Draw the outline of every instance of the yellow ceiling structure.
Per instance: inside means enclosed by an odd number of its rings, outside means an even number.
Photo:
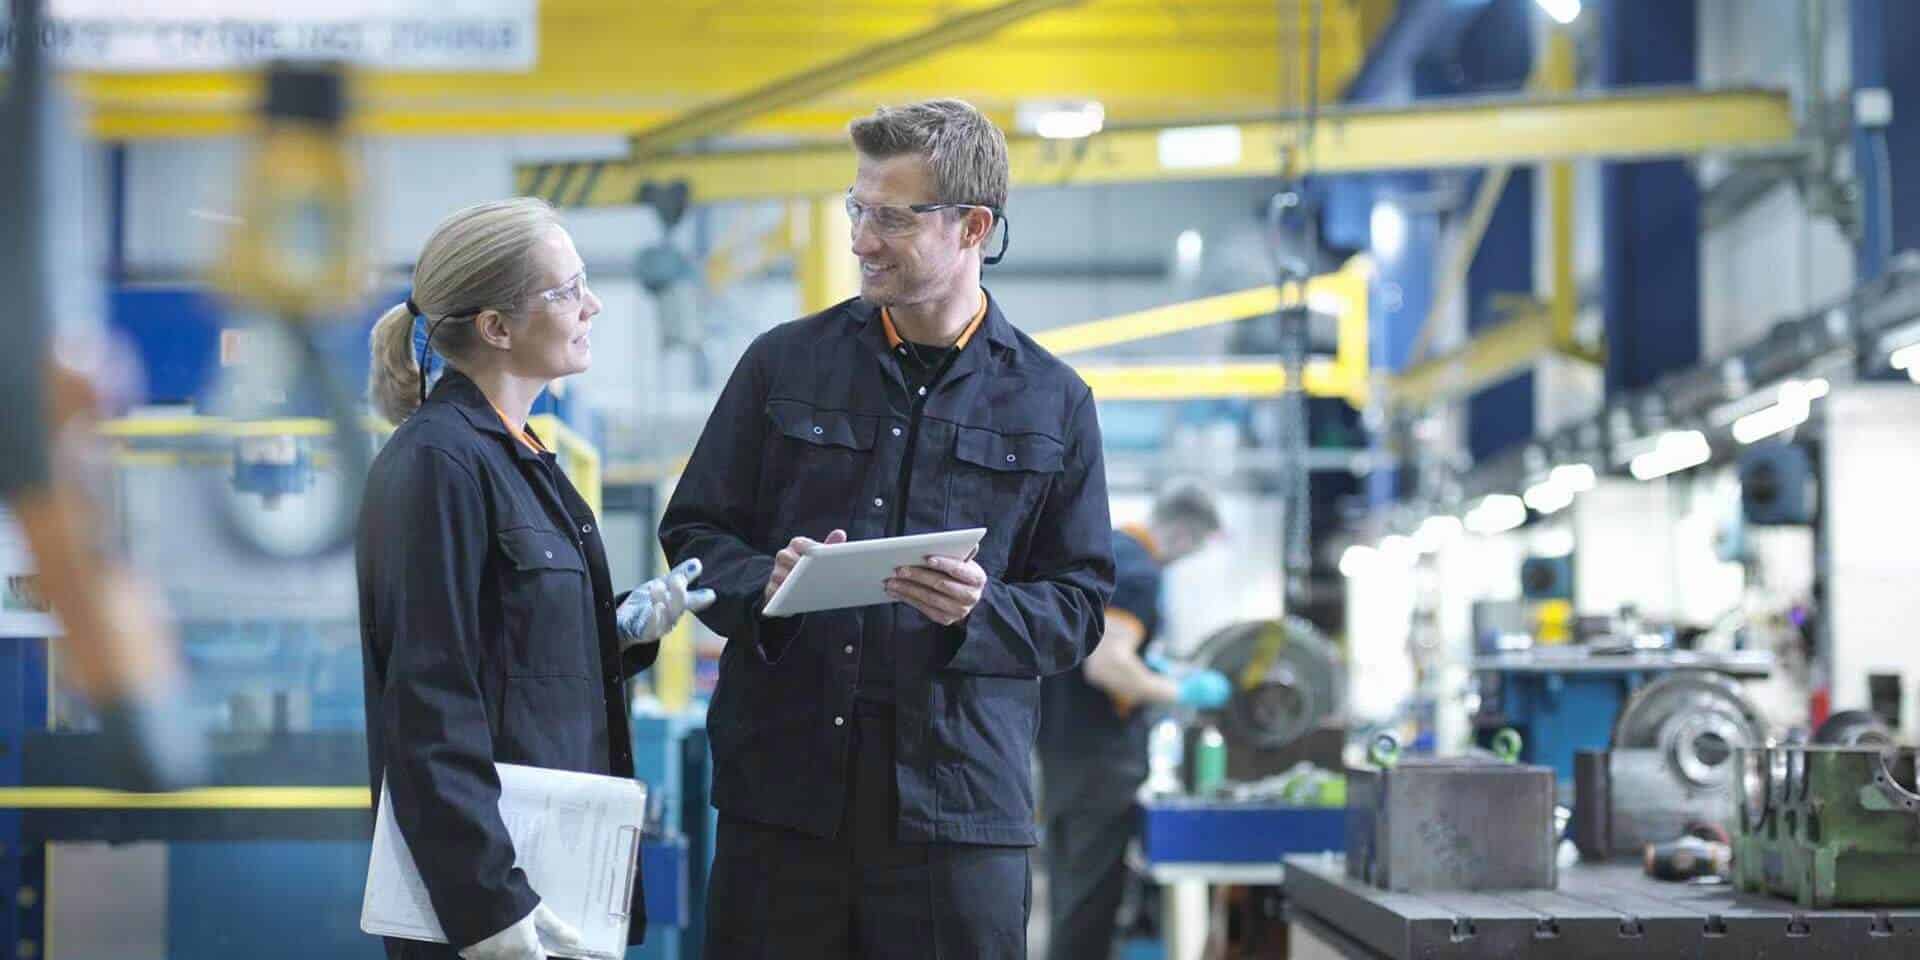
[[[862,79],[803,104],[749,120],[740,133],[830,137],[877,104],[944,95],[966,97],[1005,122],[1022,101],[1098,99],[1113,125],[1269,114],[1303,103],[1316,8],[1319,20],[1318,89],[1322,102],[1336,100],[1393,10],[1390,0],[1085,0],[1013,23],[988,39],[957,44],[914,64]],[[379,135],[631,134],[839,58],[995,5],[998,0],[701,0],[697,2],[641,3],[628,0],[540,0],[538,66],[530,73],[370,73],[358,85],[360,131]],[[215,136],[244,130],[257,79],[240,74],[91,74],[78,79],[96,134],[106,138]]]

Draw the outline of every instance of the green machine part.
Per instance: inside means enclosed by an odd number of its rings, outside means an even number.
[[[1789,745],[1736,749],[1735,797],[1738,829],[1734,841],[1734,880],[1741,890],[1788,897],[1809,908],[1920,905],[1920,793],[1914,792],[1915,756],[1912,748]]]

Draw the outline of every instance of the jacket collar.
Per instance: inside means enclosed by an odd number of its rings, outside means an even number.
[[[516,457],[528,460],[539,460],[540,456],[511,435],[495,407],[471,379],[451,366],[446,368],[429,395],[428,403],[443,403],[454,408],[479,432],[497,437]]]
[[[1019,347],[1018,338],[1013,327],[1004,315],[995,297],[983,287],[982,291],[986,301],[986,312],[980,328],[975,332],[974,339],[984,338],[997,348],[1017,354]],[[868,333],[883,355],[888,351],[888,341],[880,320],[880,307],[857,296],[844,305],[856,329]],[[964,358],[959,362],[965,364]]]

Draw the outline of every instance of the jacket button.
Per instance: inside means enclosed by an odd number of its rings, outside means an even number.
[[[584,524],[581,529],[583,533],[592,533],[592,524]]]
[[[816,435],[822,435],[824,431],[823,427],[819,426],[814,426],[812,429],[812,433]]]
[[[873,501],[874,507],[878,508],[884,506],[884,502],[883,498],[879,498],[875,497]]]
[[[552,551],[544,551],[545,558],[550,560],[553,559],[553,555]]]
[[[1008,463],[1012,463],[1016,462],[1017,458],[1015,454],[1009,453],[1005,458]]]
[[[844,652],[849,655],[853,654],[856,648],[850,644],[844,647]]]
[[[927,388],[924,386],[920,386],[917,391],[918,395],[923,396],[927,395]]]
[[[891,429],[892,435],[896,437],[901,436],[903,432],[901,428],[896,426]]]
[[[837,727],[844,725],[844,717],[840,716],[836,716],[834,719],[834,725]]]

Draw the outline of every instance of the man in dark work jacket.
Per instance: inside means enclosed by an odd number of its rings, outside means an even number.
[[[1031,893],[1027,852],[1036,840],[1029,762],[1039,715],[1039,678],[1073,668],[1099,640],[1113,575],[1104,467],[1093,396],[1078,376],[1015,328],[979,284],[984,252],[1003,226],[1008,167],[1002,134],[969,105],[948,99],[883,110],[851,126],[860,163],[847,200],[862,296],[765,333],[747,351],[723,391],[664,516],[660,538],[670,559],[700,556],[718,600],[701,618],[728,641],[709,715],[720,826],[709,894],[709,960],[862,956],[1023,960]],[[931,560],[888,581],[897,603],[772,620],[759,611],[811,540],[864,539],[978,526],[988,529],[972,561]]]

